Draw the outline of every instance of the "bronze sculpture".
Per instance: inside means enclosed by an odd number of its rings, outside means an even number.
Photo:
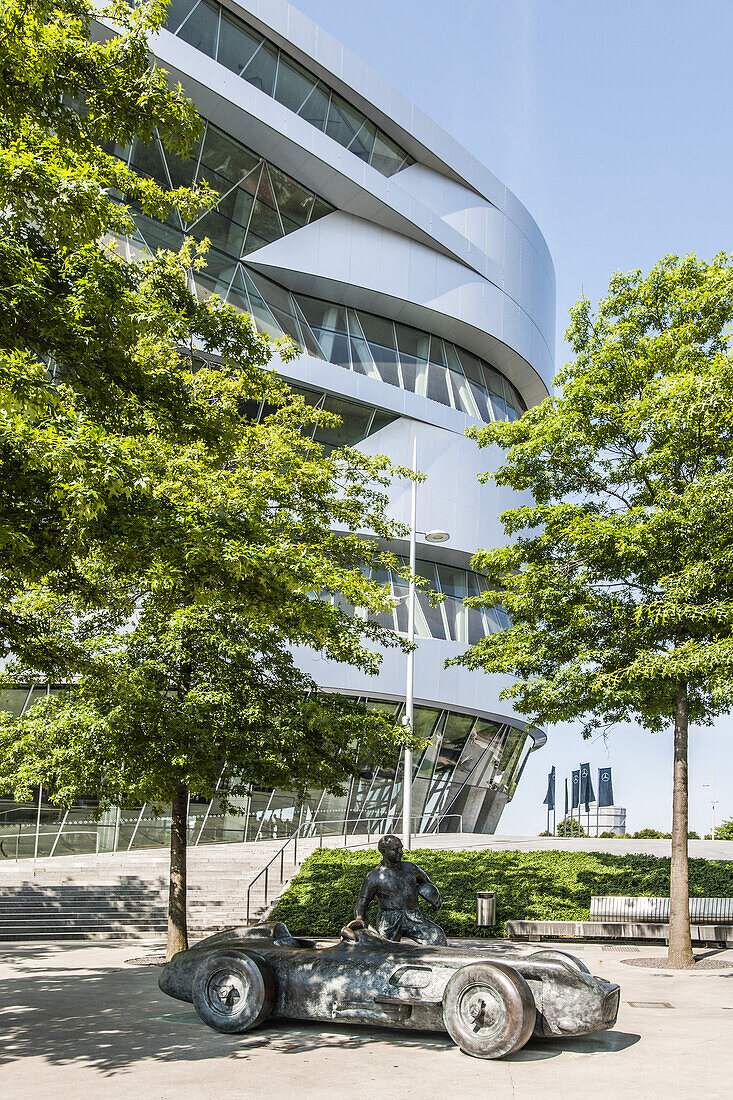
[[[447,939],[443,929],[425,916],[419,905],[419,897],[423,897],[437,910],[443,903],[439,890],[422,869],[416,864],[402,860],[403,847],[400,837],[388,833],[380,839],[378,847],[382,857],[382,862],[365,876],[355,908],[355,918],[341,931],[345,937],[353,940],[355,930],[365,928],[364,917],[371,902],[376,896],[380,909],[377,927],[380,936],[397,943],[404,935],[416,942],[436,946],[446,946]]]

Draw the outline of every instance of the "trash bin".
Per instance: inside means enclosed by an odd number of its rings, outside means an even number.
[[[485,891],[483,892],[477,892],[477,923],[478,927],[491,927],[495,924],[496,906],[496,893],[493,891]]]

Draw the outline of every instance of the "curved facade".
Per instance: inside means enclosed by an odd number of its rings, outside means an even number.
[[[481,590],[483,580],[470,570],[471,553],[505,538],[498,516],[517,500],[500,487],[476,480],[499,456],[479,449],[463,433],[472,424],[518,416],[547,395],[553,371],[555,291],[552,262],[544,239],[527,211],[497,178],[367,66],[284,0],[229,2],[174,0],[153,48],[160,63],[194,100],[208,125],[192,158],[167,156],[159,142],[115,150],[138,170],[176,187],[203,178],[219,192],[219,203],[192,225],[160,224],[140,216],[131,251],[178,243],[184,233],[211,239],[208,267],[195,278],[201,295],[215,291],[249,313],[271,336],[290,335],[303,353],[282,367],[280,373],[314,401],[341,413],[344,427],[326,445],[346,443],[409,466],[416,439],[419,468],[428,476],[418,493],[418,529],[447,529],[451,541],[440,546],[418,541],[419,569],[447,599],[437,609],[422,600],[417,615],[418,650],[415,662],[416,721],[430,741],[415,758],[414,801],[422,827],[462,828],[492,832],[518,781],[527,753],[544,742],[544,734],[530,734],[499,695],[502,679],[443,665],[483,632],[502,626],[501,615],[467,611],[460,600]],[[302,808],[281,792],[256,792],[243,810],[261,835],[281,835],[300,820],[350,821],[357,831],[376,818],[398,821],[401,810],[400,760],[366,772],[340,800],[315,791]],[[359,696],[399,713],[404,696],[405,655],[386,651],[378,679],[303,651],[297,659],[324,688]],[[391,507],[394,517],[409,521],[409,487],[397,485]],[[391,626],[404,630],[404,603],[397,604]],[[390,580],[399,600],[401,579]],[[390,547],[406,556],[406,545]]]

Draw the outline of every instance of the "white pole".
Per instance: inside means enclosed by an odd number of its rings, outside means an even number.
[[[118,845],[121,813],[119,804],[116,808],[113,842],[113,852],[116,853]]]
[[[411,495],[410,548],[410,576],[408,600],[408,642],[414,644],[415,612],[415,587],[414,578],[416,566],[416,525],[417,481],[413,479]],[[411,787],[413,758],[412,750],[405,747],[404,754],[403,777],[403,845],[406,851],[410,849],[411,842],[412,791]],[[414,695],[414,650],[411,649],[407,656],[405,716],[405,725],[411,735],[413,729]],[[413,443],[413,473],[417,474],[417,441],[415,436]]]
[[[711,838],[714,842],[716,829],[715,822],[715,807],[716,803],[715,796],[715,765],[713,762],[712,771],[712,823]]]
[[[34,851],[34,861],[37,859],[39,842],[40,821],[41,815],[42,793],[42,783],[39,787],[38,805]]]

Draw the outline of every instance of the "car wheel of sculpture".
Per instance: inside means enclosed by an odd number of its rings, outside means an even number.
[[[194,976],[192,989],[194,1006],[200,1018],[211,1027],[221,1032],[229,1033],[244,1032],[257,1026],[268,1018],[272,1009],[275,993],[275,984],[271,969],[268,963],[254,955],[235,952],[222,952],[210,955],[200,964]]]
[[[463,1052],[474,1057],[493,1059],[512,1053],[525,1045],[533,1033],[536,1017],[536,1010],[533,995],[525,979],[514,969],[502,963],[474,962],[462,967],[453,974],[447,984],[443,999],[443,1016],[446,1029],[451,1037]]]
[[[555,961],[560,962],[577,972],[588,974],[592,973],[583,961],[570,954],[563,951],[552,949],[534,951],[530,957],[547,961]]]

